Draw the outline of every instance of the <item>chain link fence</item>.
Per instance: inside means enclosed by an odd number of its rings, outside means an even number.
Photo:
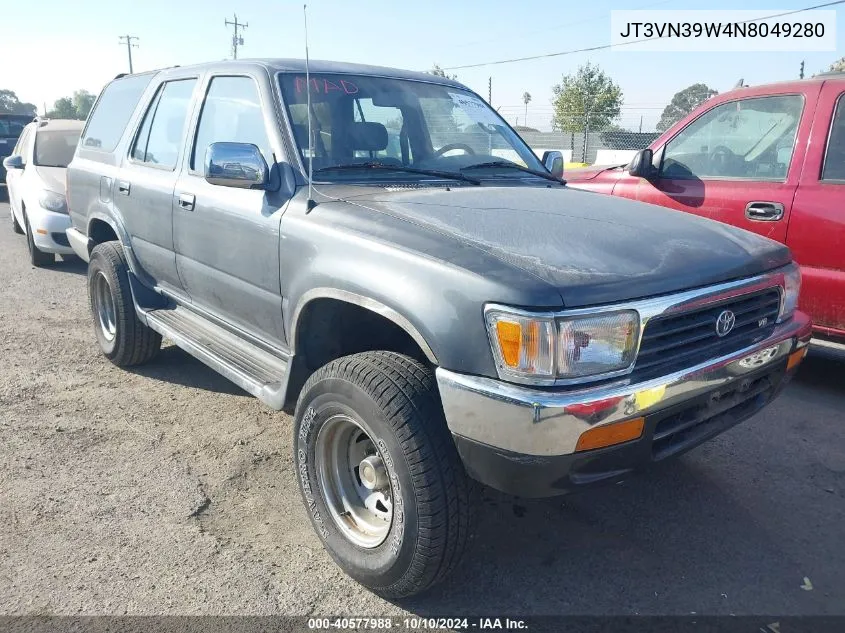
[[[614,130],[602,132],[540,132],[517,129],[519,133],[531,148],[541,156],[543,151],[556,150],[563,152],[565,161],[569,163],[602,164],[627,164],[636,151],[646,148],[660,135],[656,132],[637,132]]]

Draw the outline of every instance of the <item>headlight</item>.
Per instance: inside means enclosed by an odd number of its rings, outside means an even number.
[[[628,370],[635,361],[639,337],[639,314],[632,310],[586,316],[556,319],[551,316],[517,313],[497,307],[486,310],[486,316],[488,333],[499,372],[502,378],[530,379],[530,382],[549,383],[557,379],[575,379]]]
[[[65,196],[51,191],[43,191],[39,200],[40,206],[46,210],[58,213],[67,213],[67,205]]]
[[[778,318],[778,322],[785,321],[792,317],[798,305],[801,283],[801,272],[799,266],[793,263],[784,274],[784,294],[780,313]]]
[[[622,311],[598,316],[559,320],[558,357],[558,376],[562,378],[576,378],[608,373],[628,369],[635,361],[639,336],[639,314],[635,311]]]

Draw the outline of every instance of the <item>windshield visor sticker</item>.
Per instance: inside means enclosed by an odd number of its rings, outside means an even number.
[[[448,92],[449,95],[456,107],[460,108],[471,120],[477,123],[501,126],[501,121],[488,105],[478,98],[470,94],[464,93],[456,93]]]

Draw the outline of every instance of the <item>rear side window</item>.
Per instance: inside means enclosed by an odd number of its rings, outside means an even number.
[[[171,170],[175,168],[182,144],[186,121],[193,91],[196,84],[196,79],[170,81],[164,84],[146,112],[143,123],[132,149],[132,156],[135,160]]]
[[[264,122],[257,85],[252,78],[244,76],[222,76],[213,78],[210,84],[200,116],[191,164],[191,169],[198,170],[203,166],[208,145],[217,142],[236,142],[256,145],[261,151],[268,163],[272,163],[272,154]]]
[[[141,96],[151,80],[153,75],[139,75],[116,80],[107,85],[96,104],[94,110],[91,114],[82,138],[82,147],[107,151],[113,151],[117,145],[130,118],[136,107]]]
[[[845,92],[839,98],[832,122],[824,163],[822,175],[822,180],[845,181]]]

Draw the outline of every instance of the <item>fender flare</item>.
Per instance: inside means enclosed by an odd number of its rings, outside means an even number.
[[[101,221],[109,225],[117,237],[124,251],[131,272],[140,279],[146,279],[146,275],[143,272],[138,263],[131,245],[128,232],[122,222],[110,214],[105,213],[101,211],[93,211],[87,219],[86,228],[86,234],[90,242],[91,225],[95,221]]]
[[[436,355],[418,329],[403,315],[387,305],[368,297],[347,291],[329,287],[321,287],[308,290],[300,297],[292,314],[289,340],[291,349],[295,350],[297,331],[298,324],[303,310],[311,302],[318,299],[334,299],[358,306],[380,315],[394,323],[403,330],[413,339],[423,352],[429,361],[435,365],[439,364]]]

